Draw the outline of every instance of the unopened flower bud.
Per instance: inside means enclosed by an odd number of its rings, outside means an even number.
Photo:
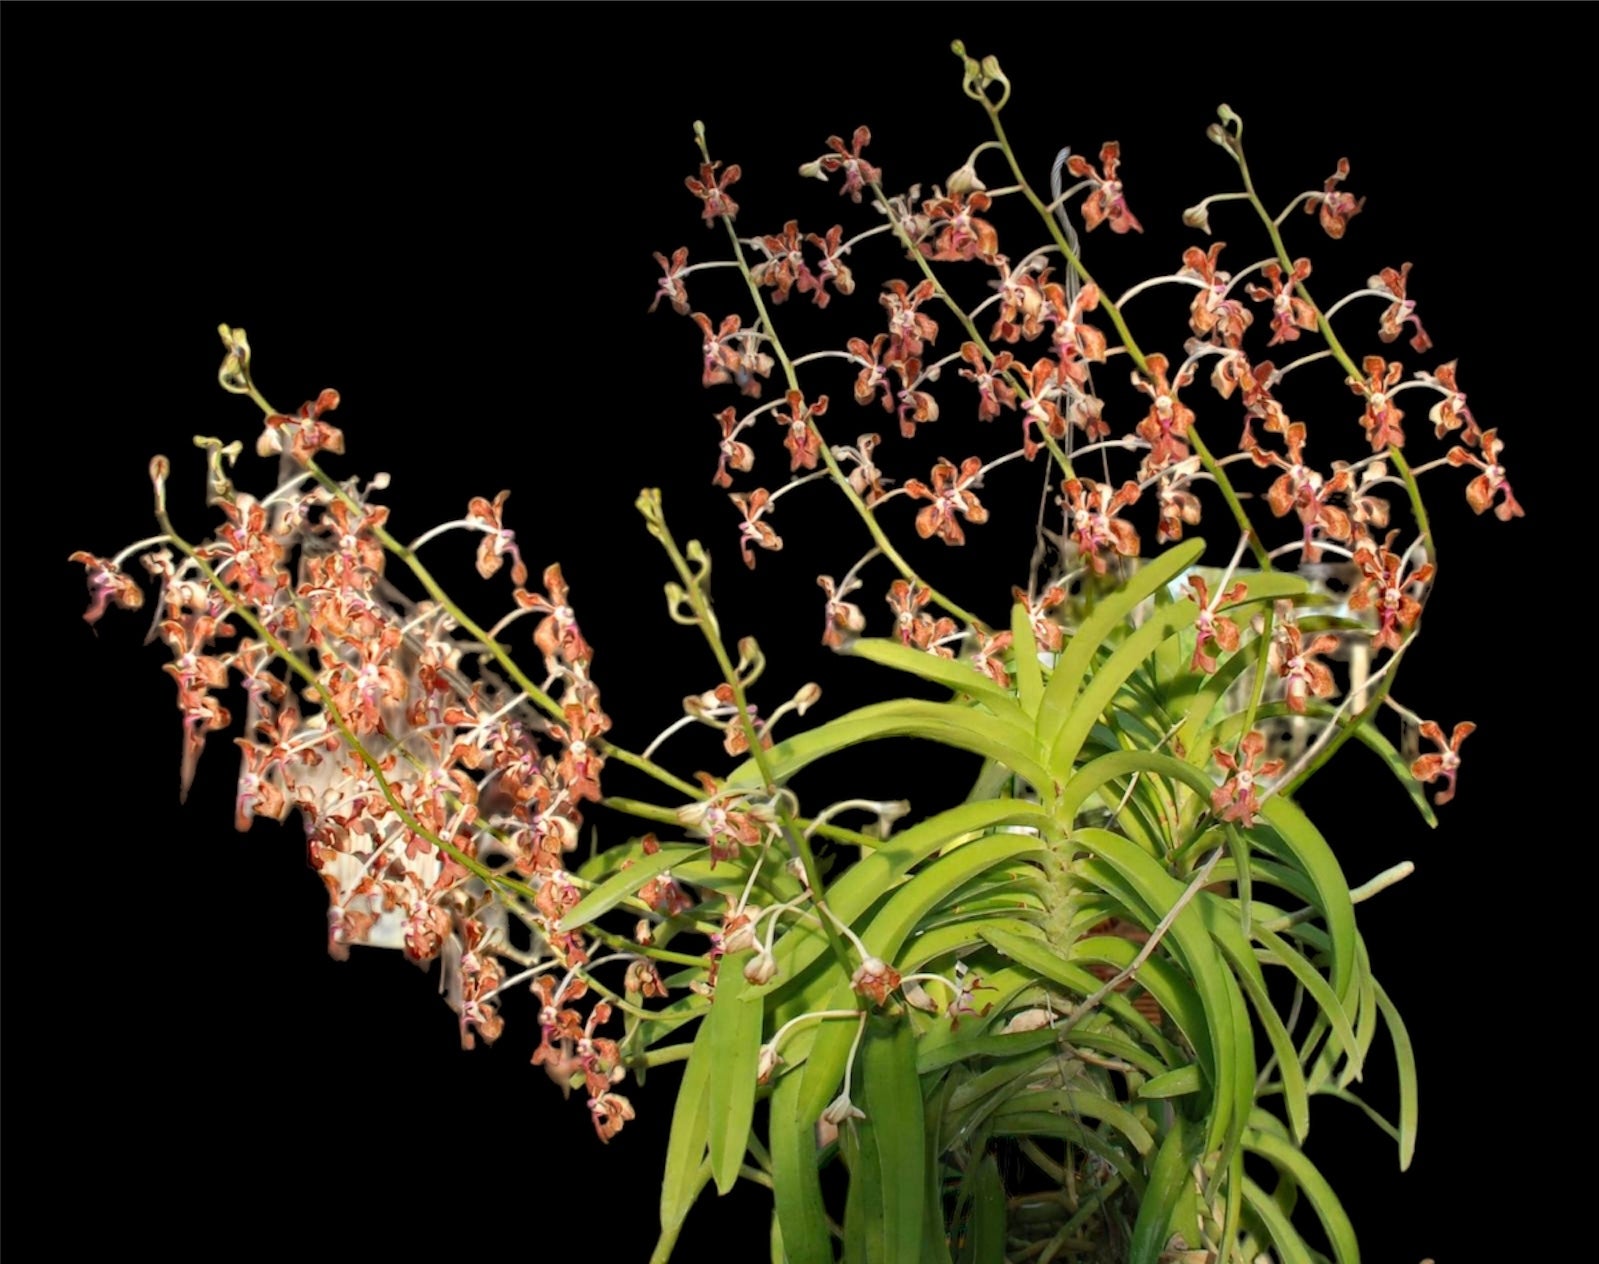
[[[243,328],[233,329],[223,323],[218,329],[225,347],[225,357],[218,374],[219,382],[226,391],[237,394],[248,394],[250,389],[249,380],[250,348]]]
[[[896,822],[910,813],[911,805],[907,799],[877,803],[878,813],[877,819],[869,826],[865,832],[880,839],[886,840],[890,835]]]
[[[1051,1011],[1044,1008],[1033,1008],[1014,1015],[1006,1024],[1001,1034],[1014,1034],[1034,1031],[1041,1029],[1049,1024],[1052,1016]]]
[[[150,460],[149,467],[149,474],[153,484],[158,512],[164,513],[166,509],[165,497],[166,493],[165,483],[170,471],[170,463],[164,455],[157,455]]]
[[[938,1012],[939,1006],[926,991],[919,982],[912,982],[903,986],[902,994],[906,1002],[910,1005],[925,1012],[934,1013]]]
[[[978,176],[972,163],[968,162],[951,174],[947,182],[948,192],[951,197],[962,197],[973,192],[986,192],[986,186]]]
[[[1212,232],[1208,217],[1208,208],[1201,204],[1184,210],[1181,221],[1188,227],[1200,229],[1208,235]]]
[[[854,1105],[847,1092],[840,1094],[824,1111],[821,1117],[822,1121],[836,1128],[849,1118],[865,1119],[865,1113]]]
[[[744,976],[747,982],[757,986],[765,984],[775,977],[778,971],[778,965],[773,954],[765,950],[753,956],[744,968]]]
[[[758,1059],[757,1074],[757,1084],[765,1084],[769,1081],[776,1067],[783,1061],[771,1044],[765,1044],[760,1047]]]
[[[731,953],[749,950],[755,946],[755,933],[762,913],[758,906],[749,905],[744,909],[740,923],[726,931],[723,943],[724,951]]]
[[[756,682],[764,670],[767,661],[754,636],[745,636],[738,641],[739,660],[736,666],[736,673],[746,687]]]

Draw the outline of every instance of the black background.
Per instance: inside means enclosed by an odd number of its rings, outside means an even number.
[[[248,328],[260,385],[281,410],[336,385],[350,453],[337,471],[390,471],[396,533],[406,538],[502,487],[531,564],[563,561],[620,741],[638,750],[715,671],[699,644],[661,610],[665,566],[631,509],[639,485],[663,485],[673,525],[711,545],[730,633],[756,632],[776,658],[766,708],[813,675],[829,685],[823,717],[886,682],[823,656],[814,575],[844,570],[867,545],[839,504],[798,492],[772,520],[791,545],[748,576],[737,560],[732,511],[709,483],[720,394],[699,391],[696,331],[665,309],[647,317],[658,250],[721,251],[681,183],[697,164],[689,122],[704,118],[715,154],[743,166],[741,230],[863,228],[872,214],[793,174],[835,134],[869,122],[889,188],[942,180],[987,133],[946,41],[998,54],[1016,89],[1005,119],[1037,183],[1060,144],[1090,153],[1114,136],[1145,239],[1090,238],[1087,259],[1115,288],[1178,262],[1181,208],[1230,184],[1232,165],[1202,137],[1218,100],[1237,108],[1267,202],[1316,186],[1344,154],[1368,206],[1339,244],[1296,213],[1288,242],[1316,259],[1320,299],[1404,259],[1436,350],[1409,368],[1456,358],[1477,418],[1500,428],[1525,521],[1474,520],[1455,487],[1435,490],[1441,579],[1398,695],[1445,724],[1475,718],[1458,799],[1433,835],[1358,751],[1306,800],[1355,882],[1405,857],[1419,873],[1362,912],[1375,969],[1409,1021],[1423,1072],[1418,1158],[1400,1177],[1389,1142],[1349,1108],[1318,1102],[1310,1148],[1346,1201],[1372,1261],[1487,1260],[1580,1214],[1565,1199],[1592,1176],[1561,1153],[1593,1126],[1591,1104],[1561,1086],[1590,1081],[1592,825],[1551,805],[1586,802],[1592,744],[1570,701],[1592,678],[1570,607],[1588,595],[1568,570],[1577,468],[1591,464],[1592,276],[1592,9],[1473,6],[1399,36],[1366,7],[774,6],[8,8],[5,16],[7,695],[5,750],[9,1226],[53,1227],[76,1241],[202,1257],[248,1243],[320,1256],[365,1249],[648,1257],[673,1073],[631,1090],[641,1118],[607,1149],[526,1061],[535,1036],[524,1012],[495,1048],[464,1055],[430,981],[392,954],[325,957],[323,899],[293,826],[231,831],[232,753],[215,742],[187,808],[176,805],[179,734],[161,648],[140,646],[147,618],[115,612],[89,630],[73,548],[108,554],[149,531],[148,457],[170,453],[178,523],[206,530],[194,433],[254,440],[254,408],[215,387],[219,320]],[[998,616],[1037,502],[1031,473],[984,495],[997,518],[960,557],[912,539],[916,564],[977,563],[970,600]],[[681,1258],[764,1259],[766,1199],[753,1187],[693,1213]],[[856,297],[792,319],[805,348],[878,328],[875,287],[902,264],[860,251]],[[902,476],[1008,442],[948,407],[944,421],[891,458]],[[933,804],[945,766],[888,748],[861,789]],[[434,546],[439,572],[492,619],[508,591],[470,576],[470,543],[455,535]],[[1234,268],[1264,253],[1242,213],[1216,213]],[[835,385],[830,441],[884,425]],[[734,300],[691,278],[690,293],[719,319]],[[772,427],[756,472],[772,480],[783,456]],[[687,744],[674,767],[716,766],[714,749]],[[1348,340],[1376,351],[1374,303]],[[1366,1077],[1374,1101],[1392,1104],[1382,1059]],[[1432,454],[1424,406],[1413,411],[1413,445]],[[1330,370],[1328,412],[1353,404]],[[880,619],[881,571],[859,598]],[[604,839],[625,837],[626,824],[595,812]],[[272,473],[247,455],[241,485]]]

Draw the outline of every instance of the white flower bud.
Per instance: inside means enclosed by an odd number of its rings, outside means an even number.
[[[745,951],[754,947],[756,930],[762,911],[758,906],[748,904],[743,911],[748,920],[729,932],[724,939],[724,951],[731,953]]]
[[[937,1013],[940,1007],[917,981],[903,985],[902,994],[906,1002],[910,1005],[925,1012]]]
[[[1015,1034],[1038,1030],[1048,1025],[1052,1016],[1051,1011],[1043,1008],[1034,1008],[1017,1013],[1006,1024],[1001,1034]]]
[[[951,197],[964,196],[970,193],[986,191],[986,186],[977,175],[972,163],[968,162],[950,175],[948,179],[948,192]]]
[[[824,1111],[821,1117],[822,1121],[836,1128],[849,1118],[866,1118],[865,1113],[854,1105],[847,1092],[839,1095]]]
[[[744,976],[747,982],[757,986],[765,984],[775,977],[778,971],[778,967],[774,954],[763,951],[754,956],[744,967]]]

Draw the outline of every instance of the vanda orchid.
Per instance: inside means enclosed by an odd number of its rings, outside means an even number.
[[[83,551],[91,621],[150,604],[181,712],[185,790],[210,744],[238,747],[237,826],[298,816],[328,900],[328,951],[383,946],[437,972],[463,1046],[514,1041],[609,1144],[642,1116],[629,1085],[653,1066],[684,1062],[659,1189],[657,1262],[670,1258],[692,1206],[748,1180],[770,1191],[773,1264],[996,1264],[1018,1261],[1253,1264],[1361,1257],[1354,1226],[1302,1144],[1324,1098],[1359,1102],[1375,1047],[1396,1084],[1394,1111],[1365,1107],[1408,1165],[1416,1143],[1418,1071],[1405,1025],[1362,938],[1354,906],[1408,876],[1408,863],[1352,879],[1295,796],[1353,741],[1401,781],[1422,818],[1457,795],[1469,719],[1413,712],[1393,697],[1397,669],[1421,631],[1439,563],[1426,497],[1451,495],[1504,522],[1521,515],[1498,427],[1472,416],[1457,363],[1432,354],[1406,260],[1362,260],[1367,286],[1322,296],[1311,251],[1356,249],[1369,207],[1349,162],[1329,155],[1285,207],[1263,203],[1246,160],[1243,118],[1224,105],[1207,133],[1229,187],[1174,211],[1197,240],[1119,294],[1096,279],[1087,245],[1134,252],[1153,212],[1138,202],[1138,156],[1111,139],[1034,171],[1005,132],[1012,86],[998,63],[956,47],[961,85],[993,130],[938,183],[910,184],[874,151],[870,128],[824,137],[799,174],[837,187],[838,224],[769,218],[738,185],[754,155],[719,154],[703,125],[686,163],[683,238],[662,241],[653,318],[682,343],[682,391],[705,387],[703,469],[727,532],[709,544],[675,535],[661,490],[643,489],[636,506],[660,554],[627,565],[663,585],[668,620],[702,638],[708,659],[685,670],[682,709],[637,747],[615,740],[604,669],[620,632],[596,624],[497,476],[430,530],[380,499],[389,482],[336,475],[338,391],[283,412],[260,389],[246,331],[222,325],[221,387],[259,409],[259,431],[235,443],[204,437],[214,534],[192,539],[173,524],[167,458],[150,463],[156,532],[108,555]],[[738,612],[713,605],[712,560],[738,556],[758,577],[825,497],[850,527],[826,535],[832,561],[793,600],[827,653],[866,660],[904,695],[807,721],[820,686],[768,692],[767,657]],[[878,796],[860,750],[908,736],[970,756],[970,792],[941,811]],[[992,586],[942,564],[1008,517],[1026,519],[1027,543]],[[430,557],[454,548],[500,596],[497,616],[477,620],[436,579]],[[803,772],[831,760],[860,784],[819,802]],[[237,484],[249,440],[278,473],[253,494]],[[672,756],[689,730],[711,731],[714,768]],[[616,768],[656,787],[651,799],[613,792]],[[1161,291],[1182,296],[1176,323],[1145,317]],[[839,334],[805,350],[782,318]]]

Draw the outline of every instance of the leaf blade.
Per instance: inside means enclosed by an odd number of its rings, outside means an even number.
[[[875,1162],[870,1165],[878,1174],[877,1216],[867,1225],[867,1259],[874,1264],[920,1264],[925,1193],[925,1116],[920,1084],[916,1071],[916,1039],[909,1020],[903,1016],[896,1020],[872,1018],[862,1045],[860,1072],[861,1108],[867,1117],[859,1123],[862,1148],[876,1147]]]
[[[781,1076],[770,1099],[769,1135],[776,1214],[789,1264],[835,1264],[828,1230],[818,1167],[814,1120],[802,1122],[799,1113],[803,1075],[797,1071]]]
[[[1064,647],[1041,701],[1037,722],[1037,732],[1041,749],[1052,749],[1071,712],[1082,679],[1099,648],[1112,631],[1120,627],[1138,605],[1197,561],[1205,549],[1203,540],[1194,539],[1175,546],[1142,566],[1126,584],[1102,600]]]
[[[1359,1264],[1360,1254],[1357,1240],[1348,1217],[1327,1181],[1305,1155],[1284,1139],[1261,1128],[1249,1127],[1244,1134],[1245,1148],[1265,1158],[1291,1178],[1306,1195],[1321,1222],[1339,1264]]]
[[[576,930],[588,924],[636,892],[649,881],[675,864],[691,860],[706,850],[704,845],[680,844],[666,844],[653,854],[641,856],[625,869],[608,877],[586,895],[560,919],[559,928],[566,931]]]
[[[714,997],[702,1030],[706,1033],[712,1065],[707,1094],[708,1128],[707,1136],[713,1177],[719,1195],[726,1195],[737,1182],[739,1168],[746,1153],[754,1111],[758,1062],[764,1010],[762,1006],[742,1004],[742,995],[747,988],[742,967],[750,954],[742,953],[723,958]]]
[[[708,1089],[711,1073],[710,1039],[703,1021],[692,1046],[678,1091],[670,1129],[663,1177],[660,1213],[663,1235],[675,1237],[704,1184],[695,1180],[706,1152],[710,1116]]]
[[[1398,1063],[1399,1099],[1398,1127],[1401,1171],[1407,1170],[1414,1156],[1418,1124],[1418,1077],[1414,1050],[1406,1027],[1396,1007],[1384,989],[1373,980],[1373,987],[1377,1006],[1393,1040]]]
[[[895,640],[884,638],[860,638],[850,648],[850,653],[873,662],[912,674],[972,698],[999,718],[1027,728],[1025,714],[1014,697],[971,664],[911,648]]]

